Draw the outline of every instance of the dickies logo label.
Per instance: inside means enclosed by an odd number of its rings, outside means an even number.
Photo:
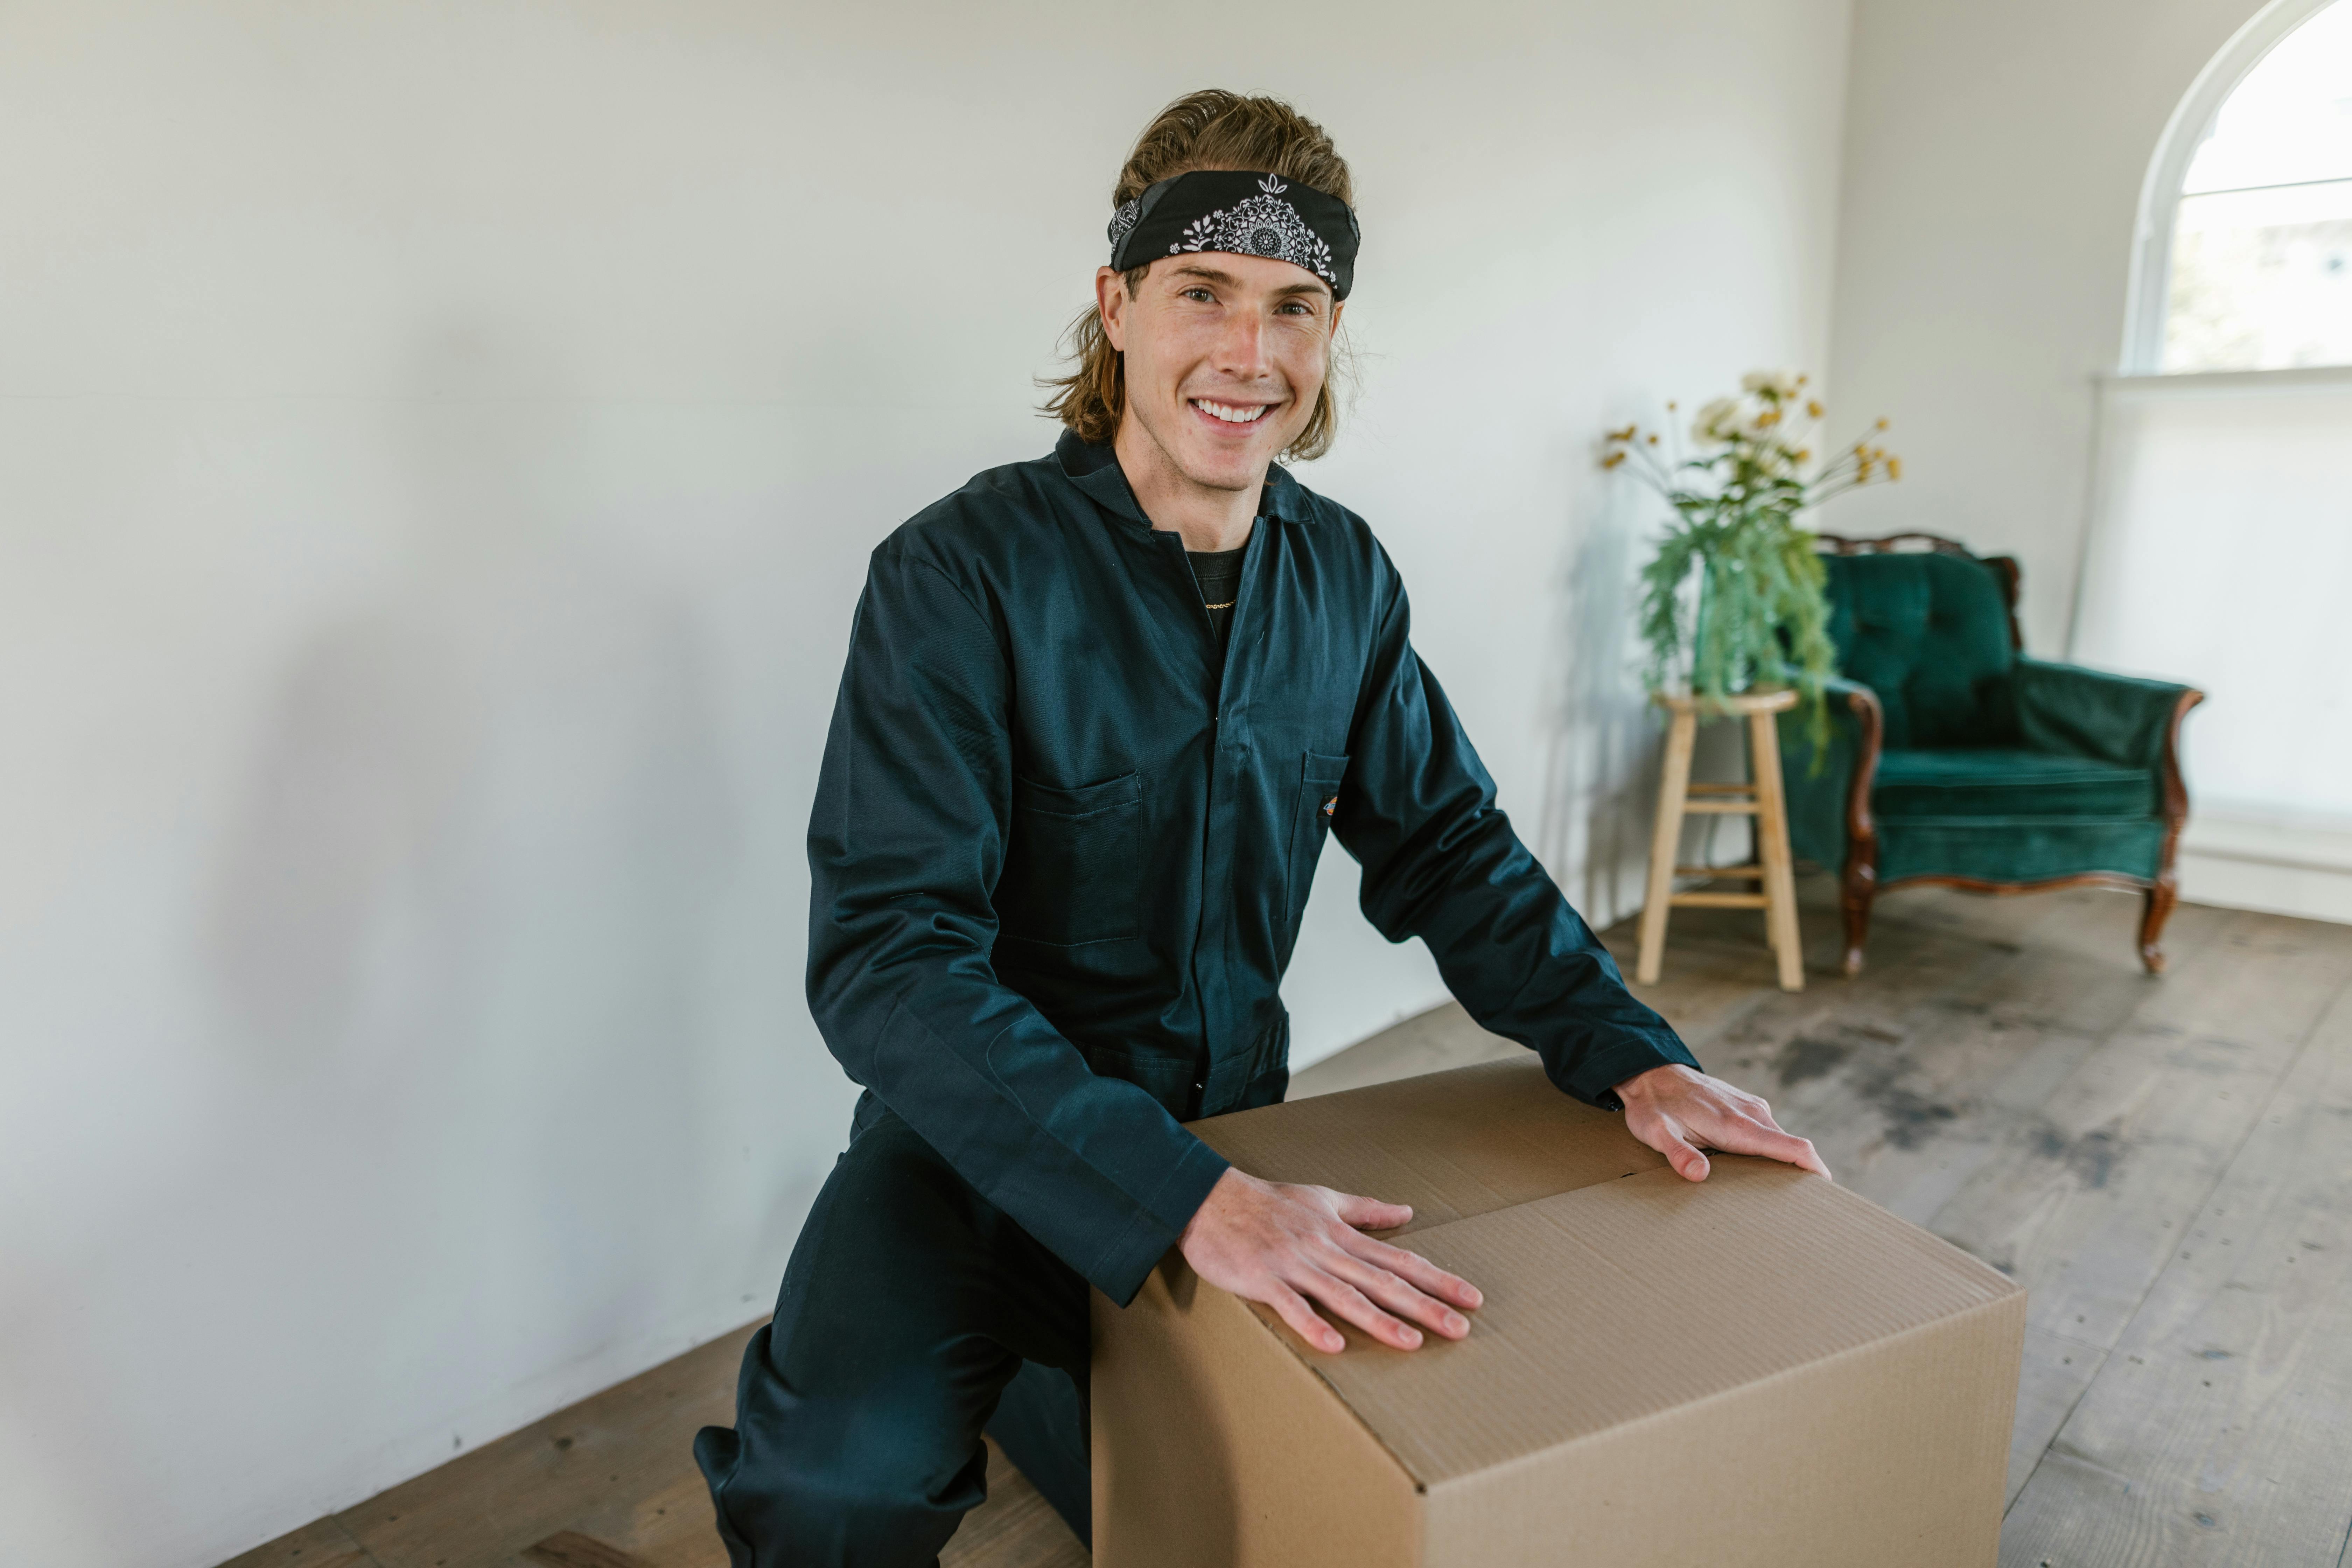
[[[1323,815],[1328,817],[1334,815],[1339,797],[1335,795],[1324,800],[1320,808]]]

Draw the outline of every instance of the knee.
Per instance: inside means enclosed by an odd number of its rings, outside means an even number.
[[[979,1434],[969,1426],[969,1415],[934,1388],[916,1388],[898,1394],[872,1392],[850,1403],[844,1419],[830,1425],[828,1470],[840,1494],[862,1506],[897,1507],[919,1499],[925,1506],[951,1505],[957,1512],[979,1503],[984,1495],[985,1453]]]

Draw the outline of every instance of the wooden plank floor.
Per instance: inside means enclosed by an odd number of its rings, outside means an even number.
[[[1850,983],[1831,975],[1836,922],[1820,879],[1803,886],[1813,979],[1801,994],[1778,992],[1754,914],[1678,910],[1661,984],[1643,989],[1716,1072],[1769,1096],[1784,1122],[1816,1140],[1840,1182],[2012,1273],[2032,1294],[2013,1452],[2002,1568],[2173,1568],[2178,1565],[2352,1568],[2352,927],[2184,906],[2170,931],[2171,973],[2151,982],[2132,955],[2137,899],[2089,891],[1998,900],[1927,889],[1882,899],[1866,974]],[[698,1426],[729,1420],[735,1365],[749,1327],[362,1504],[234,1560],[238,1568],[718,1568],[725,1563],[687,1446]],[[1076,1568],[1087,1556],[1026,1481],[992,1450],[991,1496],[949,1545],[949,1568]],[[1516,1053],[1449,1005],[1408,1021],[1298,1076],[1295,1098]],[[1607,934],[1630,970],[1630,925]]]

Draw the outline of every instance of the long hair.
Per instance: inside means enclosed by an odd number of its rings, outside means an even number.
[[[1303,184],[1353,205],[1349,171],[1323,129],[1276,99],[1204,89],[1170,103],[1145,129],[1121,170],[1110,201],[1114,212],[1161,180],[1197,171],[1264,171]],[[1067,374],[1042,381],[1051,390],[1045,410],[1090,444],[1108,443],[1116,433],[1124,409],[1123,356],[1109,344],[1097,306],[1090,306],[1074,321],[1063,338],[1067,357],[1075,363]],[[1292,460],[1312,460],[1328,451],[1337,435],[1338,414],[1333,384],[1341,372],[1344,350],[1335,340],[1325,378],[1307,424],[1282,456]],[[1132,299],[1149,269],[1149,264],[1124,273],[1125,287]]]

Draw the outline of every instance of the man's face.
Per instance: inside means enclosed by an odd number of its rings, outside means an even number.
[[[1107,268],[1097,274],[1098,302],[1107,336],[1125,356],[1125,413],[1185,479],[1206,488],[1239,491],[1259,483],[1274,458],[1294,441],[1307,425],[1325,381],[1339,309],[1325,283],[1286,261],[1225,253],[1199,253],[1156,261],[1131,299],[1121,275]]]

